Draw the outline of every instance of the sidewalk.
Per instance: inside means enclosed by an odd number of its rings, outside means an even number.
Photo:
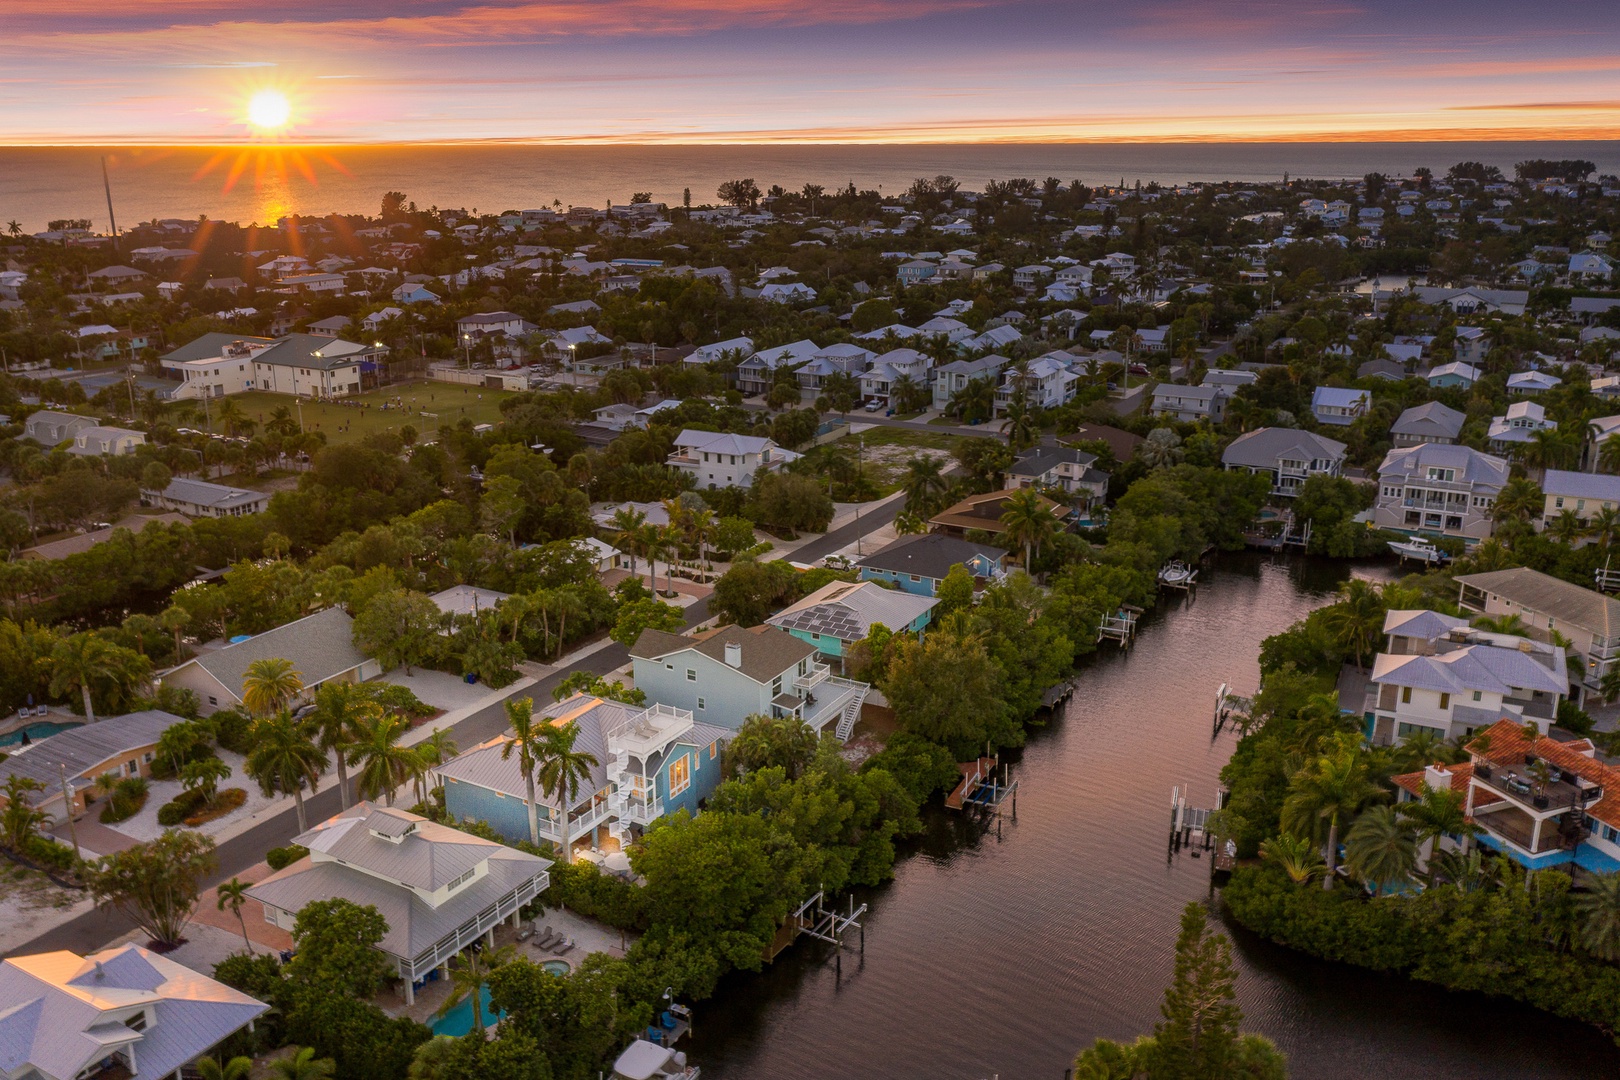
[[[897,502],[904,504],[905,493],[901,490],[881,499],[863,503],[835,503],[835,514],[825,533],[817,534],[802,534],[797,541],[774,541],[776,547],[766,555],[768,559],[784,559],[793,561],[797,550],[820,540],[826,535],[854,523],[859,518],[868,519]],[[893,539],[892,526],[885,525],[863,535],[863,545],[870,543],[869,538],[889,529],[889,539]],[[852,541],[848,547],[852,552],[856,544]]]

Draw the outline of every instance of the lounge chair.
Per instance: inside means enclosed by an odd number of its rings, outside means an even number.
[[[516,935],[516,940],[520,942],[525,941],[534,934],[534,924],[531,922],[521,926]]]
[[[571,938],[564,938],[562,942],[551,950],[556,956],[564,956],[571,952],[577,947],[577,943]]]
[[[550,927],[547,927],[543,936],[538,939],[534,942],[535,947],[543,951],[549,952],[558,944],[563,940],[562,935],[558,935],[553,932]]]

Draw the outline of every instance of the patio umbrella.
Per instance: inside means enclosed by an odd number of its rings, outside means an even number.
[[[615,873],[627,873],[630,869],[630,861],[627,855],[622,851],[617,851],[607,855],[603,862],[604,868]]]

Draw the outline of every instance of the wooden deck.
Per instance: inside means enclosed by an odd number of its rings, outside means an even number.
[[[948,809],[959,810],[963,808],[965,801],[993,772],[997,765],[996,759],[991,757],[982,757],[973,762],[957,763],[962,776],[961,781],[945,799],[945,805]]]

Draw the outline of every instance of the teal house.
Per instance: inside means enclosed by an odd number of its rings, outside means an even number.
[[[1007,550],[937,533],[901,537],[856,563],[862,580],[893,583],[906,592],[927,597],[935,596],[939,584],[954,566],[961,565],[979,582],[997,579],[1006,572]]]
[[[940,602],[932,597],[915,594],[869,581],[853,582],[833,581],[770,618],[767,622],[812,645],[825,657],[839,659],[841,666],[849,646],[865,638],[873,625],[880,624],[895,632],[908,631],[920,634],[932,619],[932,610]]]
[[[691,712],[664,705],[643,708],[578,693],[546,710],[538,718],[556,725],[578,724],[576,749],[588,751],[597,761],[568,806],[568,833],[572,856],[610,841],[622,844],[636,839],[647,826],[665,814],[684,809],[694,815],[721,780],[721,750],[731,731],[695,720]],[[482,819],[508,840],[530,839],[525,782],[516,751],[506,754],[513,737],[508,731],[469,750],[434,770],[443,786],[446,810],[458,820]],[[554,845],[562,844],[562,800],[537,789],[536,798],[540,838]]]

